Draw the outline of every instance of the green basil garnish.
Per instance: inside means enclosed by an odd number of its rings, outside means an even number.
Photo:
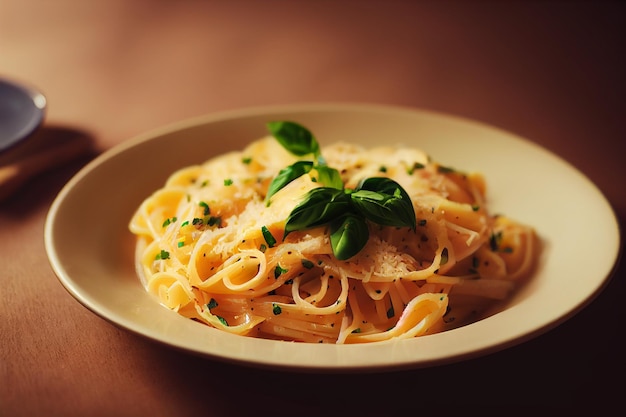
[[[323,187],[311,189],[304,198],[292,211],[287,219],[285,226],[285,236],[293,231],[307,229],[326,224],[339,217],[350,209],[350,201],[349,197],[344,191],[333,188]]]
[[[343,189],[343,182],[340,174],[336,169],[329,167],[325,165],[317,165],[316,169],[318,173],[318,182],[322,184],[326,187],[336,188],[340,190]]]
[[[416,229],[416,217],[413,205],[410,198],[406,192],[397,182],[385,177],[376,177],[364,180],[351,195],[352,202],[363,215],[370,220],[378,224],[386,226],[403,227],[407,226]]]
[[[331,221],[330,240],[332,249],[336,258],[340,260],[346,260],[357,254],[365,245],[369,237],[369,231],[367,223],[363,217],[349,213],[332,222]]]
[[[270,185],[265,199],[266,203],[269,203],[269,199],[277,192],[288,184],[302,175],[309,172],[313,166],[313,162],[309,161],[298,161],[293,164],[280,170],[278,174],[273,180]]]
[[[384,226],[416,228],[416,218],[412,202],[408,194],[398,183],[387,177],[373,177],[361,181],[355,189],[345,189],[339,171],[328,166],[320,151],[320,147],[315,138],[307,129],[294,122],[270,122],[267,126],[272,134],[285,149],[297,156],[313,155],[313,161],[300,160],[280,171],[269,186],[266,201],[269,206],[269,198],[292,181],[314,169],[318,175],[316,179],[322,186],[310,190],[303,199],[290,213],[285,224],[284,237],[294,231],[303,230],[324,225],[330,225],[330,242],[335,257],[340,260],[346,260],[355,255],[365,246],[369,238],[368,221]]]
[[[286,150],[297,156],[304,156],[312,153],[316,158],[320,151],[318,142],[308,129],[294,122],[286,121],[275,121],[267,123],[267,127],[270,132]]]
[[[335,168],[328,167],[320,152],[320,146],[316,139],[308,129],[294,122],[286,121],[267,122],[267,127],[269,131],[286,150],[295,155],[301,157],[308,155],[312,155],[314,161],[308,161],[302,160],[282,169],[270,184],[265,200],[267,206],[270,206],[270,198],[276,193],[292,181],[309,172],[315,168],[319,176],[315,180],[324,186],[340,189],[344,187],[339,173]]]

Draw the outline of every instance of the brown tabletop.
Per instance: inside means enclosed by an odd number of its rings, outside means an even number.
[[[185,354],[121,330],[82,307],[58,282],[44,251],[43,228],[49,206],[64,183],[95,155],[147,130],[193,116],[251,106],[308,102],[355,102],[393,104],[435,110],[478,120],[518,134],[556,153],[587,175],[609,199],[622,225],[626,217],[624,119],[625,95],[626,8],[618,2],[550,2],[280,1],[0,0],[0,76],[36,85],[45,93],[49,105],[45,123],[35,139],[53,149],[76,137],[90,148],[31,178],[0,204],[0,255],[3,261],[0,289],[0,416],[272,416],[505,415],[625,415],[624,266],[619,267],[605,289],[584,309],[563,324],[519,346],[468,361],[431,368],[372,374],[311,374],[271,371],[224,363]]]

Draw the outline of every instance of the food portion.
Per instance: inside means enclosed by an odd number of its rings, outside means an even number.
[[[129,223],[130,231],[137,236],[136,268],[146,288],[164,306],[184,316],[221,330],[250,337],[314,343],[365,343],[433,334],[478,320],[491,306],[510,297],[532,272],[539,252],[535,230],[508,217],[488,212],[485,180],[479,173],[468,173],[437,163],[421,150],[398,145],[369,148],[339,142],[321,149],[312,132],[295,122],[268,122],[269,135],[248,145],[245,149],[221,155],[199,165],[187,167],[172,174],[163,187],[144,200]]]

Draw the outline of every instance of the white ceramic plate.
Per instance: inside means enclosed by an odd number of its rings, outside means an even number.
[[[51,206],[45,226],[45,245],[53,269],[69,293],[90,310],[120,327],[173,347],[211,358],[258,366],[321,371],[372,370],[430,366],[483,355],[520,343],[557,325],[585,306],[603,288],[617,259],[620,244],[617,220],[609,204],[596,187],[576,169],[539,146],[501,130],[468,120],[430,112],[396,107],[342,104],[315,104],[251,109],[210,115],[181,123],[129,140],[99,156],[67,183]],[[485,173],[491,208],[535,227],[546,245],[539,268],[532,280],[501,312],[473,324],[446,332],[414,339],[362,345],[309,344],[263,340],[228,334],[184,318],[162,307],[143,288],[134,270],[134,239],[127,227],[131,215],[142,200],[162,185],[175,169],[201,162],[229,150],[238,149],[266,134],[265,122],[279,119],[297,121],[311,129],[322,145],[341,140],[369,145],[400,142],[421,148],[441,163],[468,171],[477,170]]]

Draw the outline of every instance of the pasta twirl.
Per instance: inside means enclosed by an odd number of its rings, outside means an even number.
[[[387,146],[367,149],[354,144],[338,143],[324,148],[325,162],[339,172],[345,188],[354,188],[364,178],[383,177],[395,180],[409,194],[415,213],[415,228],[384,226],[368,222],[369,239],[357,254],[344,261],[334,256],[327,224],[285,234],[285,221],[306,193],[320,186],[315,169],[305,172],[271,196],[271,206],[265,201],[269,186],[280,170],[300,159],[285,150],[272,136],[252,142],[245,149],[216,157],[201,165],[186,167],[172,174],[162,188],[144,200],[130,221],[130,229],[137,237],[137,268],[147,290],[168,308],[188,318],[231,333],[253,337],[320,343],[363,343],[427,335],[470,322],[493,303],[507,298],[531,272],[536,262],[538,247],[534,229],[506,217],[493,215],[487,208],[485,181],[481,175],[461,172],[432,161],[423,151],[405,147]]]

